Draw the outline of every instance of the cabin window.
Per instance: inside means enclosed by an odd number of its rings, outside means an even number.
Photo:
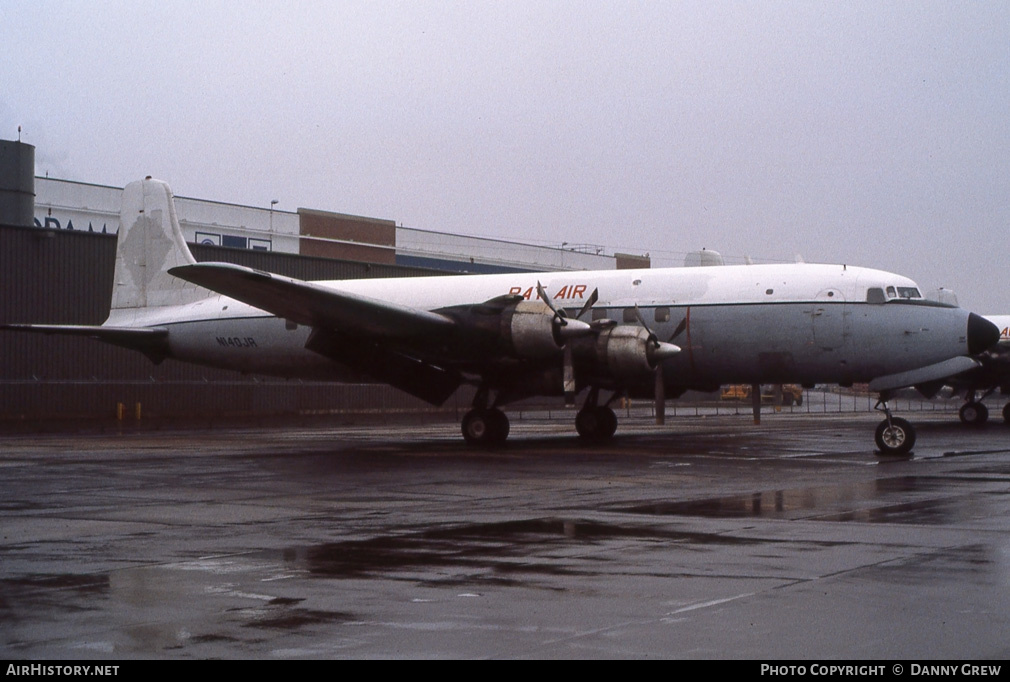
[[[656,323],[664,323],[669,321],[670,317],[670,309],[667,307],[656,307],[654,318]]]
[[[875,304],[882,304],[887,301],[883,288],[868,288],[866,299],[868,303]]]
[[[285,321],[285,326],[286,330],[291,331],[297,330],[298,326],[294,321],[287,319]]]
[[[607,309],[593,308],[592,311],[592,320],[600,320],[608,318]]]
[[[638,316],[636,312],[636,309],[632,307],[633,308],[624,308],[623,313],[623,321],[626,323],[634,323],[638,321]]]

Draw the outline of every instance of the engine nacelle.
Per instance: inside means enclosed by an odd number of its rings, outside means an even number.
[[[609,373],[618,378],[641,378],[654,372],[657,363],[650,357],[649,348],[653,345],[648,330],[638,326],[620,325],[600,333],[597,343],[597,353]]]
[[[648,330],[640,326],[632,325],[619,325],[602,330],[591,344],[581,343],[575,347],[575,356],[578,360],[587,361],[592,368],[592,373],[602,377],[608,377],[619,382],[639,381],[652,375],[661,361],[679,352],[680,348],[670,343],[658,342]]]
[[[457,345],[447,344],[438,349],[456,362],[463,358],[472,362],[481,362],[491,358],[507,356],[523,360],[544,360],[561,356],[564,345],[571,340],[594,335],[595,329],[584,322],[563,317],[563,311],[556,311],[542,301],[527,301],[518,296],[506,295],[479,304],[440,309],[436,312],[451,318],[458,324],[461,331]]]
[[[546,358],[560,354],[564,341],[559,331],[559,326],[555,319],[555,314],[547,305],[540,301],[520,301],[510,310],[505,311],[501,319],[501,333],[503,338],[507,340],[513,352],[519,357],[535,359]]]

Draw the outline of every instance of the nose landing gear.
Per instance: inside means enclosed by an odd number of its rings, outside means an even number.
[[[884,412],[885,418],[877,427],[875,433],[875,442],[881,454],[887,456],[900,456],[908,454],[914,446],[916,438],[915,428],[905,419],[893,417],[885,399],[882,395],[874,409]]]

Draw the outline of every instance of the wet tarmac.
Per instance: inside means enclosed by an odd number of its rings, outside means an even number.
[[[455,424],[4,437],[0,444],[0,644],[4,657],[33,659],[554,658],[889,659],[1003,659],[1010,653],[1010,429],[998,423],[967,430],[948,415],[912,416],[920,431],[912,457],[879,460],[872,449],[873,416],[768,415],[759,427],[746,417],[680,418],[658,428],[644,419],[624,419],[612,444],[586,448],[577,441],[567,420],[515,421],[508,445],[490,452],[464,446]]]

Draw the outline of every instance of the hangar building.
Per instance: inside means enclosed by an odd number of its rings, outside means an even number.
[[[427,268],[439,271],[481,273],[552,270],[597,270],[627,267],[648,267],[648,258],[623,254],[607,255],[598,244],[546,246],[397,226],[393,220],[349,215],[320,209],[298,208],[295,212],[278,210],[272,201],[269,207],[255,207],[177,196],[176,207],[185,236],[190,243],[389,265]],[[117,234],[122,188],[40,177],[35,178],[34,225],[39,228]]]

